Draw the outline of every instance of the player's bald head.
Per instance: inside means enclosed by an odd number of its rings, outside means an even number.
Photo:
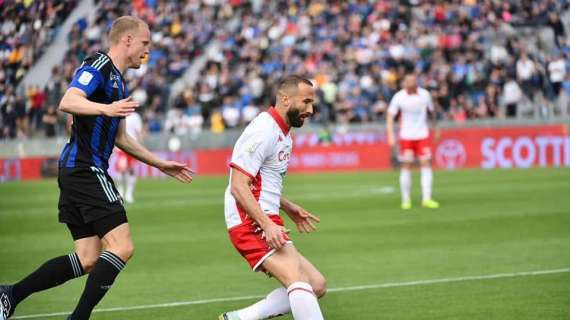
[[[311,88],[314,86],[311,81],[305,78],[295,75],[290,75],[280,80],[277,87],[277,94],[278,98],[283,95],[288,96],[294,96],[298,94],[302,86],[307,86]]]
[[[292,75],[284,78],[280,81],[277,87],[277,102],[276,107],[280,109],[285,107],[286,113],[286,120],[289,125],[293,127],[301,127],[303,124],[305,119],[313,115],[313,105],[315,101],[315,95],[312,82],[305,78],[296,75]]]
[[[122,16],[114,20],[109,34],[109,40],[111,44],[117,44],[123,36],[128,33],[137,33],[141,30],[148,29],[147,23],[141,19],[137,17],[131,16]]]

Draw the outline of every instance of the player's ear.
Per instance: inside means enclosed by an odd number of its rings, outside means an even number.
[[[291,100],[288,95],[282,95],[281,97],[281,101],[284,106],[289,106],[289,105],[291,102]]]

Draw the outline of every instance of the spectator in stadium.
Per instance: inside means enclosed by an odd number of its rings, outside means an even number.
[[[547,48],[556,44],[564,55],[570,54],[570,42],[564,39],[565,32],[559,13],[568,9],[568,3],[549,0],[522,2],[513,0],[480,2],[452,1],[433,6],[426,2],[421,3],[393,1],[372,2],[314,1],[305,6],[293,0],[247,3],[189,2],[121,2],[101,0],[93,24],[82,18],[69,36],[71,48],[58,71],[59,84],[69,80],[82,57],[100,47],[105,40],[104,31],[115,16],[133,11],[149,20],[156,30],[152,33],[153,47],[147,66],[126,75],[129,85],[135,83],[147,96],[146,108],[152,107],[153,130],[161,130],[158,122],[171,107],[169,84],[183,73],[194,58],[204,53],[204,48],[213,41],[221,42],[220,50],[213,53],[192,89],[195,102],[200,103],[203,127],[210,128],[213,111],[220,108],[223,119],[225,97],[230,96],[239,110],[239,125],[243,125],[245,106],[264,109],[271,104],[272,84],[284,74],[295,72],[313,76],[319,85],[317,94],[321,99],[320,113],[312,117],[316,122],[341,121],[362,122],[377,121],[378,117],[372,108],[382,97],[388,101],[398,89],[405,70],[412,69],[418,71],[418,82],[433,93],[439,118],[451,119],[463,109],[467,118],[496,115],[478,110],[488,85],[497,85],[498,96],[504,96],[503,88],[509,74],[515,76],[515,80],[525,94],[521,106],[542,105],[541,94],[552,99],[548,69]],[[556,43],[545,43],[536,32],[540,28],[554,29]],[[452,108],[452,96],[468,105]],[[11,66],[6,77],[13,77],[19,72]],[[283,16],[275,16],[270,12],[288,12]],[[13,21],[4,23],[10,31]]]
[[[44,0],[36,1],[5,1],[0,7],[0,81],[4,86],[3,90],[14,92],[27,71],[31,66],[43,53],[46,48],[52,41],[59,27],[76,5],[76,1]],[[19,105],[15,108],[15,115],[18,120],[18,137],[26,137],[29,133],[29,129],[37,129],[41,123],[41,101],[43,93],[42,87],[33,98],[19,94],[19,98],[25,98],[32,107],[27,114],[31,119],[23,121],[22,111]],[[12,131],[10,123],[6,126],[8,133]],[[3,119],[5,121],[11,121],[12,116]],[[11,134],[7,136],[17,136]],[[13,105],[10,109],[14,109]],[[27,124],[31,121],[31,125]]]
[[[49,138],[54,137],[56,136],[58,117],[56,108],[52,105],[50,105],[47,109],[45,113],[44,115],[43,113],[42,119],[43,127],[45,131],[45,136]]]
[[[559,96],[561,92],[562,82],[564,81],[566,72],[566,63],[562,56],[556,51],[549,60],[548,65],[548,72],[550,83],[552,87],[553,95],[553,100],[556,100]]]
[[[506,117],[512,118],[517,116],[518,105],[521,101],[523,93],[522,93],[521,89],[515,80],[510,76],[505,83],[503,89],[503,97],[505,105],[505,113]]]
[[[564,26],[560,19],[559,14],[558,12],[551,11],[548,15],[548,26],[551,27],[554,34],[554,39],[556,44],[560,49],[561,45],[560,41],[565,35],[565,31]]]

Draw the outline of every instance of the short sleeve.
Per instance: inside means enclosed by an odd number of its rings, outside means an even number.
[[[400,106],[399,107],[400,101],[399,103],[400,98],[398,97],[400,97],[399,93],[396,93],[391,100],[387,112],[388,110],[388,113],[394,116],[397,114],[398,114]]]
[[[69,86],[70,87],[74,87],[80,89],[85,92],[87,96],[91,96],[103,82],[103,78],[99,70],[96,69],[91,66],[83,66],[77,70]]]
[[[431,94],[429,93],[430,92],[426,90],[424,91],[428,110],[433,112],[434,110],[433,99],[432,101]]]
[[[264,161],[270,154],[272,143],[272,135],[267,135],[267,133],[259,132],[249,132],[245,131],[238,140],[234,148],[230,164],[230,167],[240,171],[245,174],[254,179]]]

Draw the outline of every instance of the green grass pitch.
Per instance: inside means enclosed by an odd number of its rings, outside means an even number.
[[[533,169],[501,171],[468,170],[453,172],[436,172],[434,194],[443,207],[435,211],[419,208],[419,175],[414,173],[414,207],[409,213],[399,210],[399,195],[396,172],[381,173],[373,172],[310,175],[291,175],[286,178],[285,195],[321,217],[318,233],[307,235],[292,232],[294,243],[327,277],[330,289],[390,283],[394,286],[359,290],[330,292],[320,303],[327,319],[570,319],[570,270],[549,274],[427,284],[403,285],[408,282],[570,268],[570,169]],[[138,183],[135,204],[127,207],[136,248],[135,255],[98,308],[119,308],[119,311],[94,313],[93,319],[216,319],[219,313],[252,303],[256,299],[248,299],[125,311],[120,308],[265,294],[278,284],[274,281],[251,271],[229,242],[223,219],[223,194],[227,181],[227,177],[197,177],[192,185],[184,185],[172,180],[145,180]],[[0,184],[0,283],[16,281],[48,259],[72,251],[72,242],[66,227],[57,223],[57,185],[55,180]],[[18,307],[16,316],[72,311],[84,284],[83,277],[46,292],[33,295]],[[66,318],[61,315],[47,319]]]

